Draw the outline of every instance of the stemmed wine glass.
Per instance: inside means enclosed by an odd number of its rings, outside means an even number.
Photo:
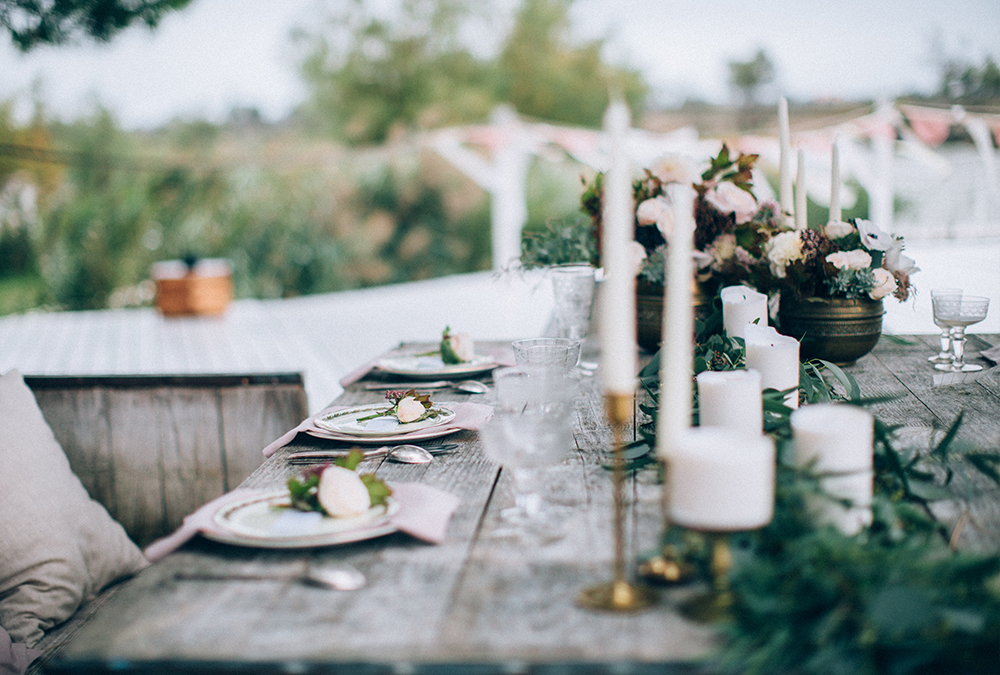
[[[533,365],[496,369],[494,376],[499,407],[488,424],[479,431],[486,455],[512,474],[514,480],[515,506],[501,511],[501,517],[512,528],[497,534],[510,534],[530,540],[554,540],[561,536],[567,512],[566,508],[547,502],[542,496],[542,479],[546,468],[560,463],[573,446],[572,422],[575,395],[580,379],[560,365]]]
[[[932,298],[934,314],[942,324],[951,328],[951,343],[953,355],[953,360],[949,363],[939,363],[935,365],[935,369],[951,372],[973,372],[982,370],[982,365],[964,364],[964,349],[966,340],[964,331],[966,327],[984,320],[987,314],[989,298],[977,296],[966,296],[956,297],[951,296]]]
[[[498,536],[513,535],[530,540],[553,540],[561,537],[567,509],[548,502],[542,497],[544,469],[560,462],[568,453],[572,445],[572,429],[567,415],[555,415],[536,411],[520,413],[496,413],[487,425],[480,429],[480,435],[486,455],[512,474],[515,505],[502,511],[501,518],[513,529],[497,531]]]
[[[951,327],[942,323],[938,316],[937,309],[937,305],[933,305],[933,319],[935,324],[941,329],[940,340],[940,351],[935,355],[928,357],[928,361],[935,363],[951,363],[953,356],[951,350]],[[950,288],[931,289],[932,305],[935,298],[943,298],[960,299],[963,293],[962,289]]]

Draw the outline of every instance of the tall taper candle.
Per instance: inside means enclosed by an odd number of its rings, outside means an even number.
[[[836,137],[832,143],[831,156],[831,187],[830,206],[829,221],[840,221],[842,217],[840,194],[841,182],[838,140]]]
[[[635,279],[630,261],[629,246],[634,237],[634,211],[629,160],[625,150],[625,136],[630,123],[630,114],[625,102],[617,98],[609,106],[604,117],[604,128],[609,150],[609,164],[604,179],[604,198],[602,228],[602,262],[605,274],[600,297],[601,378],[604,393],[633,395],[636,387],[637,357]]]
[[[803,150],[799,149],[797,157],[797,170],[795,190],[795,212],[794,217],[796,229],[806,229],[807,225],[806,179],[805,168],[805,160]]]
[[[783,96],[779,101],[778,115],[779,137],[779,197],[781,210],[786,213],[792,213],[794,208],[792,184],[790,135],[788,105],[786,100]]]
[[[670,452],[670,444],[690,427],[693,385],[693,323],[692,286],[694,282],[692,257],[695,222],[693,216],[695,192],[689,185],[671,184],[666,188],[671,205],[672,230],[668,238],[665,291],[663,307],[662,342],[660,353],[660,393],[657,426],[657,453],[665,458]]]

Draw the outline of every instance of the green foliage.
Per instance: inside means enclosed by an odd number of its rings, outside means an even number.
[[[458,30],[470,14],[470,6],[454,0],[435,0],[431,2],[403,2],[397,21],[389,21],[361,2],[342,3],[340,12],[327,21],[326,31],[310,36],[309,53],[302,66],[302,73],[313,92],[306,112],[319,126],[339,139],[356,144],[378,143],[386,140],[395,128],[410,128],[483,118],[493,106],[489,68],[456,43]]]
[[[760,90],[775,79],[775,68],[769,57],[763,49],[758,49],[754,57],[747,62],[729,61],[730,74],[729,81],[731,87],[741,95],[743,105],[752,106],[757,104]]]
[[[734,564],[728,578],[731,603],[719,627],[726,640],[705,665],[707,671],[726,673],[995,673],[1000,667],[1000,559],[993,553],[956,552],[950,549],[948,532],[928,508],[931,501],[952,498],[949,488],[955,461],[966,461],[1000,485],[1000,455],[973,450],[957,442],[961,414],[926,451],[901,446],[894,429],[875,419],[873,523],[856,536],[846,536],[832,526],[815,526],[809,504],[833,498],[822,491],[817,475],[794,466],[791,456],[790,408],[784,405],[785,392],[766,390],[763,395],[765,431],[777,442],[778,459],[774,518],[765,528],[728,536]],[[810,361],[801,365],[800,390],[806,403],[871,404],[882,399],[862,400],[857,382],[848,373],[826,361]],[[711,580],[710,540],[702,533],[673,526],[663,534],[662,549],[691,563],[701,579]],[[734,368],[742,363],[742,342],[708,330],[700,335],[695,350],[695,370]],[[641,439],[626,448],[630,470],[657,465],[650,452],[655,446],[655,424],[640,424]],[[657,413],[659,354],[639,375],[650,396],[639,408],[654,421]]]
[[[57,2],[40,2],[36,0],[0,0],[0,26],[10,32],[12,42],[23,52],[44,44],[56,45],[78,41],[82,36],[100,42],[106,42],[132,23],[141,22],[151,28],[156,26],[164,13],[186,7],[190,0],[86,0],[61,0]]]
[[[580,45],[573,44],[569,38],[569,10],[572,0],[523,0],[515,18],[515,24],[502,50],[497,63],[500,86],[496,99],[511,103],[522,114],[553,121],[598,127],[609,102],[609,92],[613,91],[623,96],[633,109],[640,109],[647,92],[647,87],[638,71],[607,66],[602,59],[603,41],[599,40]]]
[[[938,95],[946,99],[968,103],[994,102],[1000,99],[1000,68],[990,55],[984,59],[983,65],[979,67],[954,59],[949,59],[942,65],[941,82]]]
[[[487,14],[480,29],[496,32],[496,9],[473,11],[475,4],[459,0],[400,3],[398,16],[390,21],[362,2],[345,2],[321,30],[302,38],[308,43],[301,70],[313,93],[302,112],[317,127],[351,144],[377,143],[390,139],[395,131],[481,121],[500,103],[510,103],[523,115],[573,124],[599,126],[611,90],[620,92],[635,110],[640,109],[648,89],[637,71],[604,65],[601,40],[578,46],[570,42],[568,32],[569,0],[524,0],[497,55],[484,57],[481,44],[474,49],[464,43],[466,30]]]
[[[525,269],[532,269],[570,263],[585,263],[596,264],[598,259],[596,239],[592,232],[592,225],[590,221],[577,217],[568,221],[552,219],[547,221],[538,229],[525,229],[522,236],[520,262]]]

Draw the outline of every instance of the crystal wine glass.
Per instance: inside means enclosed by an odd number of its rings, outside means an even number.
[[[951,327],[940,322],[935,308],[933,314],[934,323],[941,329],[940,340],[940,349],[938,353],[932,356],[928,357],[928,361],[935,363],[950,363],[952,359],[951,344]],[[931,289],[932,304],[935,298],[945,298],[960,299],[963,293],[962,289],[950,288]]]
[[[538,410],[531,410],[520,413],[498,412],[479,432],[486,455],[513,475],[515,506],[502,510],[501,517],[512,529],[496,531],[498,536],[512,535],[530,542],[557,540],[562,536],[568,508],[549,503],[541,496],[543,470],[561,461],[568,453],[572,445],[571,416]]]
[[[554,313],[560,337],[584,340],[588,335],[591,310],[595,284],[595,271],[592,266],[583,264],[572,264],[552,267],[550,273],[555,303]]]
[[[953,359],[950,363],[939,363],[935,365],[935,369],[951,372],[973,372],[982,370],[982,366],[964,363],[964,349],[966,340],[964,332],[966,327],[984,320],[987,314],[989,298],[976,296],[963,296],[957,298],[950,296],[933,298],[934,314],[942,324],[951,327],[951,340]]]

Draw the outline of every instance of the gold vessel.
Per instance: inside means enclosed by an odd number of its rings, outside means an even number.
[[[801,343],[800,355],[802,360],[817,358],[829,361],[838,365],[846,365],[852,363],[872,350],[880,339],[884,310],[882,300],[809,297],[800,299],[782,296],[777,317],[781,333],[799,339]]]

